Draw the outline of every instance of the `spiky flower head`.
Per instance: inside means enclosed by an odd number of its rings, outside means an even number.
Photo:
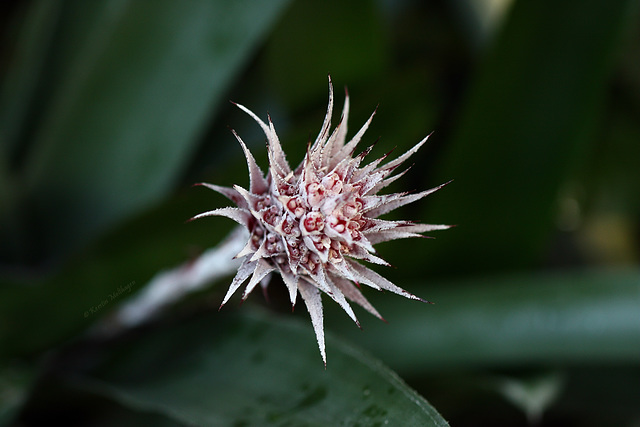
[[[391,176],[392,172],[424,144],[428,136],[398,158],[383,164],[385,156],[363,166],[362,162],[372,147],[354,157],[353,153],[375,115],[375,111],[350,141],[346,141],[349,98],[347,92],[340,122],[330,134],[333,105],[333,87],[329,77],[329,99],[328,108],[321,130],[314,143],[309,145],[303,161],[295,170],[289,166],[270,117],[267,124],[245,106],[235,104],[260,125],[268,141],[269,170],[265,176],[242,139],[233,131],[245,154],[250,176],[249,190],[234,184],[233,188],[204,183],[200,184],[225,195],[238,206],[217,209],[197,215],[193,219],[209,216],[224,216],[236,221],[249,231],[250,236],[245,248],[235,256],[243,261],[222,303],[221,308],[245,281],[249,280],[243,295],[243,301],[259,283],[265,289],[273,272],[280,274],[288,290],[291,304],[295,305],[299,292],[309,312],[323,360],[326,364],[321,293],[327,294],[360,326],[348,301],[355,302],[378,318],[383,319],[358,288],[363,284],[378,290],[387,290],[411,299],[427,302],[397,286],[364,265],[360,261],[384,265],[389,264],[375,254],[373,244],[407,237],[422,237],[419,233],[449,228],[447,225],[418,224],[408,221],[392,221],[377,218],[399,207],[421,199],[439,189],[443,185],[418,193],[398,193],[382,195],[376,194],[407,171]]]

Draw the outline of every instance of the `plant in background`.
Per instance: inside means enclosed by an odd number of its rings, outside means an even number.
[[[321,293],[325,293],[342,307],[358,325],[356,317],[347,300],[357,303],[379,319],[383,318],[358,289],[361,283],[378,290],[387,290],[411,299],[428,302],[402,289],[359,262],[364,261],[384,265],[390,265],[375,254],[374,244],[409,237],[422,237],[419,233],[445,229],[450,226],[386,220],[377,218],[399,207],[416,201],[436,191],[446,184],[418,193],[399,193],[379,195],[380,191],[405,173],[391,174],[427,141],[428,136],[398,158],[383,164],[387,155],[363,166],[362,162],[373,146],[353,157],[354,151],[375,115],[375,111],[351,140],[346,142],[349,97],[346,93],[341,121],[330,134],[333,106],[333,87],[329,77],[329,104],[321,130],[314,143],[309,145],[304,159],[296,169],[290,169],[271,119],[266,123],[244,106],[236,105],[248,114],[261,126],[268,140],[269,171],[265,176],[241,138],[233,132],[242,147],[247,161],[250,178],[249,191],[235,184],[232,188],[204,183],[200,184],[226,196],[238,206],[217,209],[197,215],[192,220],[208,216],[225,216],[246,227],[250,235],[245,247],[235,256],[243,260],[221,305],[225,304],[244,282],[249,279],[243,294],[243,301],[259,283],[265,289],[273,272],[279,273],[288,289],[292,307],[300,293],[310,314],[323,360],[326,364]]]
[[[330,425],[448,426],[475,426],[640,425],[640,370],[639,167],[640,145],[637,0],[454,2],[306,1],[137,2],[128,0],[85,2],[9,0],[0,19],[0,141],[0,426],[79,425],[223,426]],[[182,221],[225,204],[203,205],[213,194],[184,190],[194,182],[243,185],[251,195],[242,150],[229,150],[226,129],[230,96],[252,106],[275,102],[284,117],[296,117],[287,132],[299,147],[288,182],[304,196],[295,168],[305,154],[309,115],[318,102],[318,71],[329,69],[358,88],[359,94],[381,100],[395,112],[380,128],[381,135],[393,137],[398,150],[370,170],[369,176],[422,139],[416,132],[446,129],[412,176],[416,193],[454,177],[460,186],[414,214],[417,202],[371,219],[413,219],[464,224],[464,232],[447,234],[437,245],[415,239],[386,242],[390,263],[403,258],[402,287],[438,303],[433,307],[363,290],[350,278],[335,278],[337,266],[307,247],[302,231],[298,242],[319,259],[325,277],[358,312],[339,284],[362,293],[391,324],[370,320],[366,334],[344,322],[339,304],[330,303],[312,276],[298,263],[296,293],[305,285],[323,298],[324,338],[330,353],[330,369],[318,369],[318,350],[308,320],[266,312],[252,304],[216,313],[225,293],[212,300],[207,288],[228,283],[253,253],[236,258],[252,235],[246,227],[224,220]],[[270,172],[258,157],[269,196],[286,173],[274,150]],[[315,134],[310,138],[309,163],[321,183],[331,169],[322,170],[322,143],[312,150]],[[235,189],[241,204],[237,212],[272,234]],[[483,25],[496,3],[510,4],[500,23]],[[346,266],[355,261],[390,278],[388,270],[340,252]],[[559,226],[568,205],[575,220],[571,231]],[[136,286],[106,306],[101,303],[134,281]],[[260,259],[278,275],[277,255]],[[324,147],[339,120],[339,99]],[[372,153],[353,169],[356,174],[377,156]],[[390,189],[408,178],[408,174],[377,193],[404,191]],[[234,291],[240,295],[256,269]],[[283,201],[270,201],[288,217]],[[286,294],[286,283],[272,283]],[[329,232],[326,218],[320,235]]]

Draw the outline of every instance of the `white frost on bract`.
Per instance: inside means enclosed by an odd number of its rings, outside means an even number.
[[[248,235],[245,229],[238,227],[232,231],[226,239],[216,247],[208,250],[191,262],[186,263],[176,268],[161,272],[154,276],[140,293],[126,302],[115,314],[111,323],[111,329],[116,325],[129,328],[137,326],[152,318],[165,307],[188,294],[202,289],[213,281],[237,271],[241,261],[231,259],[244,245]]]
[[[428,136],[395,160],[382,164],[385,156],[361,167],[371,147],[352,158],[353,152],[370,124],[375,112],[350,141],[346,142],[349,98],[346,94],[341,120],[333,132],[329,133],[333,108],[333,87],[329,78],[329,105],[321,130],[314,143],[309,146],[302,162],[295,170],[290,168],[271,119],[266,123],[244,106],[235,104],[259,124],[267,137],[269,168],[266,177],[236,131],[232,132],[243,149],[249,169],[250,183],[248,190],[236,185],[231,188],[204,183],[200,184],[224,195],[236,204],[238,208],[222,208],[196,215],[193,219],[209,216],[225,216],[247,228],[250,236],[245,246],[236,256],[242,263],[221,305],[225,304],[243,283],[248,280],[243,299],[260,283],[265,287],[272,272],[281,274],[294,306],[299,292],[309,311],[323,360],[326,364],[321,293],[325,293],[342,307],[354,321],[358,322],[347,300],[356,303],[378,318],[382,318],[361,293],[356,285],[364,284],[378,290],[384,289],[411,299],[425,301],[395,285],[358,261],[362,260],[376,264],[389,265],[376,255],[372,244],[409,237],[420,237],[423,232],[446,229],[447,225],[415,224],[409,221],[390,221],[377,218],[399,207],[416,201],[436,191],[443,185],[416,194],[400,193],[381,195],[376,194],[403,174],[391,176],[392,172],[424,144]]]

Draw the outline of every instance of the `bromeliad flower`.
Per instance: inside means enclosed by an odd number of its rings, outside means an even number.
[[[349,99],[346,94],[341,121],[330,134],[333,105],[333,87],[329,78],[329,98],[328,109],[320,133],[297,168],[290,168],[270,117],[267,124],[244,106],[236,104],[260,125],[268,141],[269,170],[265,176],[241,138],[233,131],[245,154],[250,176],[249,190],[234,184],[233,188],[204,183],[199,184],[225,195],[238,206],[218,209],[196,215],[193,219],[209,216],[225,216],[246,227],[250,235],[245,247],[235,256],[243,261],[222,302],[221,308],[245,281],[249,280],[243,294],[243,301],[259,283],[265,289],[273,272],[280,274],[288,290],[291,304],[295,305],[299,292],[309,312],[323,360],[326,364],[321,293],[327,294],[360,326],[348,301],[358,304],[375,316],[382,319],[379,313],[364,297],[359,288],[363,284],[378,290],[387,290],[411,299],[427,302],[395,285],[360,262],[389,265],[376,255],[373,244],[407,237],[421,237],[420,233],[449,228],[447,225],[416,224],[409,221],[392,221],[377,218],[399,207],[418,200],[438,190],[440,186],[416,194],[402,193],[379,195],[379,191],[404,174],[390,175],[426,142],[427,137],[401,156],[384,164],[385,156],[363,166],[362,162],[372,147],[353,157],[353,153],[375,115],[375,111],[350,141],[346,142]]]

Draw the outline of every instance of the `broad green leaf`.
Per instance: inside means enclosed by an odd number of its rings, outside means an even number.
[[[62,343],[102,318],[132,295],[141,290],[150,278],[160,271],[180,265],[199,253],[218,244],[233,225],[225,224],[223,220],[185,222],[189,217],[217,206],[220,201],[213,193],[203,193],[201,189],[193,188],[155,209],[132,219],[76,256],[71,257],[59,271],[52,275],[42,277],[30,275],[19,276],[12,279],[0,277],[0,358],[38,353]]]
[[[145,2],[129,0],[109,0],[100,2],[65,2],[54,49],[56,62],[52,60],[52,88],[44,103],[38,122],[31,124],[35,130],[29,142],[29,155],[25,167],[29,203],[36,209],[48,250],[60,255],[59,250],[74,247],[129,215],[160,201],[173,186],[192,155],[200,133],[244,63],[286,2],[282,0],[266,2],[236,1],[196,1],[181,3],[168,0]]]
[[[43,2],[32,2],[21,14],[15,13],[16,18],[21,17],[21,22],[15,24],[11,32],[15,38],[15,43],[12,47],[11,56],[0,84],[0,150],[6,159],[7,165],[15,165],[19,156],[18,150],[25,147],[18,147],[20,134],[26,130],[28,120],[35,106],[31,104],[38,88],[38,81],[43,69],[52,36],[60,12],[61,2],[56,0]]]
[[[559,190],[572,171],[586,159],[595,138],[606,86],[622,36],[630,21],[630,14],[637,2],[633,0],[615,0],[611,2],[574,0],[561,2],[546,0],[515,2],[502,30],[481,66],[475,78],[452,141],[439,164],[437,182],[454,179],[454,184],[440,194],[424,217],[431,221],[452,223],[461,226],[418,255],[432,267],[445,267],[455,272],[496,271],[530,266],[546,243],[553,225],[554,209]]]
[[[158,330],[122,344],[108,355],[105,362],[79,382],[91,391],[108,396],[131,408],[163,414],[190,425],[209,426],[284,426],[372,426],[376,425],[409,426],[448,426],[434,408],[381,363],[361,351],[328,336],[328,366],[324,369],[310,326],[253,314],[246,310],[240,317],[218,313],[190,320],[174,326],[160,326]]]
[[[28,121],[35,107],[32,102],[38,87],[38,78],[44,67],[44,60],[60,9],[60,2],[54,1],[35,2],[21,10],[26,2],[19,6],[15,15],[20,15],[23,19],[4,29],[3,33],[11,40],[17,40],[10,51],[10,55],[0,81],[0,260],[7,263],[18,262],[24,259],[29,248],[27,226],[22,208],[24,191],[18,170],[19,159],[24,153],[26,147],[19,144],[19,135],[28,128]]]
[[[640,352],[640,272],[633,270],[611,271],[588,270],[572,272],[518,275],[469,280],[462,282],[440,282],[436,288],[424,289],[418,293],[436,304],[430,306],[400,299],[392,295],[368,295],[389,324],[360,318],[364,331],[344,327],[342,318],[332,308],[326,317],[330,328],[366,348],[401,373],[429,371],[446,368],[481,366],[488,367],[598,363],[637,363]]]

